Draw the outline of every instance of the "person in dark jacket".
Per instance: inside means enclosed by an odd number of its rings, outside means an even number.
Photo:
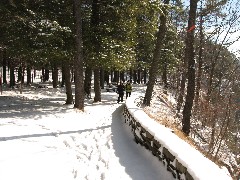
[[[117,87],[117,92],[119,96],[118,97],[117,103],[118,102],[119,104],[120,101],[123,102],[123,99],[125,87],[121,81],[120,83]]]
[[[127,84],[125,85],[126,91],[126,100],[128,96],[129,98],[131,95],[132,90],[132,86],[130,82],[131,81],[127,81]]]
[[[89,99],[91,99],[91,82],[88,82],[88,83],[84,85],[85,97]]]

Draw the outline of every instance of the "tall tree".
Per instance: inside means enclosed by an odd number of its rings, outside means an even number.
[[[75,102],[74,107],[79,109],[80,110],[84,110],[84,80],[83,75],[84,71],[83,66],[83,56],[82,51],[83,47],[82,36],[82,14],[81,9],[82,1],[80,0],[74,0],[74,7],[75,23],[76,33],[75,38],[76,42],[76,47],[74,63],[74,67],[75,81],[74,80],[75,86]]]
[[[203,62],[203,44],[204,40],[202,39],[204,39],[203,26],[203,21],[202,4],[202,0],[201,2],[200,13],[200,17],[199,34],[199,45],[198,60],[198,64],[197,73],[196,84],[195,101],[194,101],[197,106],[198,106],[198,102],[200,93],[201,85],[202,70]]]
[[[93,0],[92,3],[92,16],[91,21],[92,31],[92,43],[93,49],[95,56],[96,59],[98,60],[100,56],[99,54],[100,50],[100,36],[99,32],[100,18],[100,1],[98,0]],[[94,90],[95,94],[94,101],[95,102],[101,101],[101,95],[100,78],[100,70],[99,63],[96,63],[94,69]]]
[[[144,104],[148,106],[150,106],[151,98],[152,98],[152,94],[156,78],[159,65],[160,55],[161,57],[161,51],[163,43],[164,38],[166,33],[166,25],[168,13],[167,6],[162,6],[162,11],[160,15],[160,21],[159,30],[158,28],[156,43],[154,52],[153,57],[153,61],[152,59],[151,66],[149,72],[149,80],[146,91],[143,103]],[[169,4],[169,0],[165,0],[164,3],[165,5],[168,4]]]
[[[68,61],[67,63],[66,59],[64,62],[63,60],[63,70],[62,68],[64,75],[65,79],[66,93],[67,98],[66,100],[66,104],[72,104],[73,102],[72,88],[71,85],[71,78],[70,65]]]
[[[187,135],[189,135],[190,131],[190,123],[191,113],[193,105],[194,96],[195,88],[195,61],[194,42],[194,32],[196,21],[197,4],[199,0],[190,0],[190,7],[189,14],[188,27],[186,39],[185,56],[185,58],[188,63],[187,79],[188,79],[186,100],[183,111],[182,128],[183,132]]]

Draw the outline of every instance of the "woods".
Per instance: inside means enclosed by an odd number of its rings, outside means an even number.
[[[178,126],[186,136],[198,135],[205,142],[207,142],[207,148],[203,150],[214,160],[223,158],[220,152],[221,149],[226,149],[236,157],[227,168],[236,177],[239,170],[240,159],[239,155],[240,147],[240,118],[239,114],[240,92],[239,88],[240,76],[239,49],[233,48],[240,39],[240,21],[239,2],[232,0],[194,0],[186,1],[170,0],[156,1],[116,0],[112,1],[88,0],[38,0],[34,1],[26,0],[0,0],[0,59],[2,85],[13,89],[17,84],[24,85],[30,85],[35,75],[35,70],[42,70],[42,81],[52,81],[54,88],[64,87],[66,91],[66,104],[74,104],[75,108],[84,111],[84,104],[85,92],[90,84],[94,90],[94,102],[101,102],[101,90],[110,83],[130,80],[135,84],[146,83],[146,91],[142,106],[150,106],[155,85],[160,85],[164,87],[165,93],[174,92],[177,103],[173,110],[182,123]],[[199,127],[209,129],[209,136],[202,135]],[[53,79],[48,79],[51,71]],[[74,84],[75,92],[71,92]],[[58,79],[60,72],[62,79]]]

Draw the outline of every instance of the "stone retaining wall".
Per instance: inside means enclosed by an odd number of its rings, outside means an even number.
[[[228,180],[232,179],[228,174],[211,161],[204,157],[200,152],[196,150],[184,141],[177,137],[172,130],[165,127],[155,121],[148,116],[135,104],[133,98],[128,98],[124,107],[124,111],[123,113],[125,121],[129,126],[133,133],[136,143],[140,144],[150,151],[157,158],[164,164],[167,170],[171,172],[171,173],[175,179],[184,180],[189,180],[200,179],[204,180],[213,179],[218,179]],[[185,152],[189,150],[190,148],[192,152]],[[181,144],[181,146],[177,145]]]

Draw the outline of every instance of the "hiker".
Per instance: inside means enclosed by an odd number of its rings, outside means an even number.
[[[131,95],[132,90],[132,86],[129,80],[128,79],[126,86],[125,85],[126,93],[126,100],[128,96],[129,98]]]
[[[85,92],[85,94],[86,98],[91,99],[91,82],[88,82],[85,86],[84,88]]]
[[[125,87],[122,82],[122,80],[119,85],[117,87],[117,92],[119,96],[118,97],[117,103],[121,102],[119,101],[123,102],[123,99]]]

